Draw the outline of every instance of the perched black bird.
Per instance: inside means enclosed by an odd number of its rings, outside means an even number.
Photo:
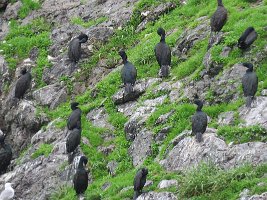
[[[202,140],[202,134],[206,131],[207,125],[207,121],[208,121],[206,113],[205,113],[202,111],[203,103],[201,100],[197,99],[196,98],[194,102],[197,106],[196,112],[192,117],[192,132],[194,136],[195,134],[197,142],[201,142]]]
[[[12,150],[10,146],[4,142],[5,138],[6,137],[2,134],[0,134],[0,176],[3,173],[5,173],[9,164],[10,164],[12,156]]]
[[[159,28],[157,31],[158,35],[161,36],[160,42],[156,45],[154,50],[157,61],[160,67],[160,74],[159,72],[160,77],[166,77],[169,75],[169,71],[171,63],[171,51],[170,47],[166,44],[165,39],[165,31],[163,28]]]
[[[85,156],[81,156],[80,161],[79,159],[78,169],[77,169],[73,179],[74,188],[76,192],[76,194],[81,194],[85,192],[88,186],[88,174],[84,167],[87,163],[88,161],[86,157]]]
[[[31,85],[31,81],[32,77],[30,73],[31,72],[27,72],[26,68],[23,68],[21,71],[21,75],[16,84],[15,89],[15,97],[19,99],[23,98],[24,95],[27,90],[28,89],[29,89]]]
[[[83,34],[81,34],[77,37],[71,40],[71,42],[69,44],[68,52],[68,56],[70,60],[71,61],[75,63],[77,63],[79,60],[81,56],[81,43],[83,43],[87,42],[88,38],[88,36],[87,35],[82,33]]]
[[[208,49],[213,45],[214,41],[214,36],[212,34],[213,32],[217,33],[216,32],[222,31],[221,30],[225,24],[227,20],[227,11],[225,7],[223,5],[222,0],[217,0],[218,4],[217,9],[212,16],[210,21],[211,31],[210,38],[208,46]]]
[[[78,146],[80,144],[81,138],[81,128],[74,128],[70,133],[67,138],[66,145],[67,153],[69,153],[74,152],[74,151]]]
[[[242,84],[244,96],[247,98],[246,101],[246,107],[251,107],[252,100],[253,100],[255,95],[257,91],[258,85],[258,78],[255,72],[253,72],[253,65],[250,63],[242,63],[244,67],[246,67],[248,68],[242,79]]]
[[[256,40],[258,35],[254,28],[252,27],[248,27],[245,31],[241,36],[238,41],[238,47],[243,50],[244,50],[250,47],[251,44]]]
[[[119,55],[120,55],[123,61],[124,66],[123,67],[121,71],[121,76],[123,84],[124,82],[125,90],[125,94],[129,94],[129,93],[133,92],[133,87],[135,83],[137,75],[137,71],[135,67],[132,63],[127,60],[127,56],[125,52],[126,51],[119,51]]]
[[[74,128],[78,128],[78,130],[81,126],[81,112],[80,108],[76,107],[80,104],[76,102],[72,102],[74,103],[71,103],[71,106],[72,112],[68,119],[67,126],[69,130],[73,130]]]
[[[140,194],[141,196],[142,190],[146,182],[146,177],[148,173],[148,169],[147,168],[143,168],[139,170],[136,174],[134,180],[134,195],[133,200],[137,199]]]

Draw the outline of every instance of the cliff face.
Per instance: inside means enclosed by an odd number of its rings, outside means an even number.
[[[133,195],[132,183],[136,170],[145,165],[149,171],[145,192],[137,199],[235,199],[240,198],[257,199],[266,198],[267,126],[267,33],[267,1],[223,1],[229,13],[228,20],[221,32],[216,35],[215,44],[207,51],[210,33],[209,18],[216,9],[217,2],[192,0],[184,1],[152,1],[148,0],[124,1],[103,0],[87,1],[44,0],[34,1],[0,2],[1,15],[0,28],[0,92],[1,96],[0,113],[0,129],[7,135],[6,143],[10,144],[13,150],[12,162],[5,174],[0,175],[0,189],[7,182],[12,182],[15,190],[15,199],[37,200],[48,199],[77,199],[71,183],[80,155],[88,156],[89,186],[84,195],[85,199],[131,199]],[[71,111],[69,104],[74,101],[79,102],[82,113],[82,141],[73,163],[69,165],[65,147],[67,135],[66,121]],[[154,56],[154,48],[161,38],[156,33],[159,26],[166,30],[166,41],[172,49],[172,61],[170,77],[165,79],[158,78],[159,67]],[[240,62],[252,62],[259,79],[259,87],[251,109],[246,108],[241,85],[241,79],[246,70]],[[207,113],[209,119],[208,128],[204,135],[202,143],[197,143],[191,133],[191,118],[196,108],[192,103],[195,93],[205,102],[203,111]],[[129,60],[137,67],[138,75],[133,95],[125,97],[120,77],[121,61],[117,52],[125,48]],[[89,36],[88,42],[82,45],[82,57],[78,64],[73,68],[67,57],[68,42],[82,32]],[[31,88],[22,100],[14,101],[14,88],[23,66],[31,71],[33,77]],[[258,37],[249,50],[242,52],[236,45],[238,39],[247,26],[253,26],[258,33]]]

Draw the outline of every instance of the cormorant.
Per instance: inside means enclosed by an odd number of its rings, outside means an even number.
[[[9,164],[10,164],[12,157],[12,151],[11,147],[7,144],[5,144],[4,139],[5,141],[5,136],[4,134],[0,134],[0,162],[1,160],[0,165],[0,174],[5,173]]]
[[[67,126],[69,130],[73,130],[75,128],[80,128],[81,126],[81,112],[80,108],[76,107],[80,104],[76,102],[72,102],[74,103],[71,103],[71,106],[72,112],[68,119]]]
[[[5,185],[5,189],[1,192],[0,196],[0,200],[9,200],[13,198],[14,196],[14,190],[11,185],[13,184],[10,183],[6,183]]]
[[[244,95],[247,99],[246,100],[246,107],[251,107],[252,100],[253,100],[255,95],[257,91],[258,85],[258,78],[255,72],[253,72],[253,65],[250,63],[242,63],[243,66],[248,68],[242,79],[242,86]]]
[[[210,38],[208,46],[208,50],[211,47],[214,42],[214,39],[212,33],[215,32],[215,33],[221,31],[221,30],[225,24],[227,20],[227,11],[225,7],[223,5],[222,0],[217,0],[218,5],[217,8],[217,9],[212,16],[210,21],[211,31]]]
[[[67,138],[66,143],[66,148],[68,155],[68,160],[69,164],[71,164],[75,156],[75,152],[74,152],[80,143],[81,139],[81,128],[79,127],[78,129],[78,127],[71,130],[70,129],[70,133]]]
[[[159,73],[160,77],[166,77],[169,75],[169,71],[171,63],[171,51],[170,47],[166,44],[165,39],[165,30],[162,28],[158,28],[157,32],[159,36],[161,36],[160,42],[156,45],[154,50],[157,61],[160,67],[160,71]]]
[[[257,33],[253,27],[248,27],[245,31],[241,36],[238,41],[238,47],[243,50],[244,50],[250,47],[251,44],[256,40],[258,35],[257,34]]]
[[[207,121],[208,121],[206,113],[205,113],[202,111],[203,103],[201,100],[197,99],[195,99],[194,102],[197,106],[196,112],[192,117],[192,134],[196,136],[196,140],[199,142],[203,141],[202,140],[202,134],[206,131],[207,125]]]
[[[27,72],[26,68],[23,68],[21,71],[21,75],[16,84],[15,89],[15,97],[19,99],[23,98],[24,95],[27,90],[28,89],[30,88],[32,76],[31,76],[30,72]]]
[[[146,177],[148,173],[148,169],[147,168],[143,168],[139,170],[136,174],[134,180],[134,196],[133,200],[137,199],[138,197],[142,192],[142,190],[146,182]]]
[[[69,44],[68,52],[68,56],[70,60],[71,61],[75,63],[77,63],[79,60],[81,56],[81,43],[83,43],[87,42],[88,38],[89,37],[85,34],[81,33],[79,36],[71,40],[71,42]]]
[[[123,51],[119,51],[119,55],[120,55],[123,61],[124,66],[123,67],[121,71],[121,76],[123,84],[124,82],[125,89],[125,93],[126,95],[132,92],[133,92],[133,87],[135,83],[137,75],[137,71],[135,67],[132,63],[127,60],[127,56],[125,52],[125,51],[121,50]]]
[[[88,186],[88,174],[84,167],[87,163],[88,161],[86,157],[85,156],[81,156],[80,161],[79,159],[78,169],[77,169],[73,179],[74,188],[77,194],[80,194],[85,192]]]

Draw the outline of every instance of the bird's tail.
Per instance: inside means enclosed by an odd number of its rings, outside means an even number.
[[[160,71],[159,76],[162,77],[168,77],[169,76],[170,66],[168,65],[162,65],[160,69]]]
[[[126,95],[132,93],[133,91],[133,85],[130,83],[126,83],[125,88],[125,93]]]
[[[196,138],[197,142],[200,142],[198,143],[202,142],[203,138],[202,137],[202,133],[198,132],[196,134]]]
[[[140,194],[140,192],[138,191],[134,191],[134,195],[133,200],[136,200]]]
[[[251,106],[253,98],[252,96],[247,96],[246,101],[246,107],[251,108]]]

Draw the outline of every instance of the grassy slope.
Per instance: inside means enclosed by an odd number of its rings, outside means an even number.
[[[136,171],[132,165],[127,152],[130,143],[125,140],[123,128],[127,118],[117,111],[110,97],[118,90],[121,83],[119,72],[113,72],[102,81],[97,84],[98,94],[96,98],[91,98],[90,89],[84,94],[75,98],[80,104],[84,114],[82,120],[83,130],[82,135],[88,138],[92,147],[82,144],[83,152],[89,157],[89,168],[93,175],[93,184],[89,186],[86,195],[88,199],[95,199],[99,195],[103,199],[122,199],[126,197],[132,198],[132,189],[120,193],[121,189],[132,185],[133,178]],[[148,179],[153,180],[154,184],[147,190],[157,190],[156,186],[161,179],[177,179],[180,184],[178,191],[176,187],[169,189],[183,199],[194,197],[193,199],[235,199],[243,188],[251,188],[253,193],[263,191],[255,185],[261,181],[267,182],[266,178],[260,178],[267,170],[267,165],[254,169],[248,166],[233,171],[225,172],[209,166],[184,174],[166,173],[153,159],[158,153],[163,154],[169,142],[185,129],[190,129],[190,117],[194,111],[194,106],[183,102],[173,104],[168,100],[147,120],[147,127],[156,133],[162,126],[153,126],[157,117],[173,109],[177,112],[168,120],[167,124],[173,127],[171,132],[164,142],[160,152],[157,145],[153,145],[153,156],[147,159],[144,164],[148,167],[149,171]],[[111,64],[118,62],[119,58],[117,51],[121,48],[126,48],[129,60],[138,68],[138,79],[150,77],[157,77],[158,69],[153,50],[155,45],[159,40],[159,36],[155,32],[160,25],[168,31],[178,29],[167,37],[166,41],[171,47],[175,46],[175,41],[185,28],[195,27],[199,23],[195,19],[206,15],[210,17],[216,7],[216,2],[207,0],[189,0],[188,4],[177,8],[168,14],[163,16],[153,24],[148,24],[147,29],[139,33],[135,33],[133,26],[137,24],[138,18],[134,16],[130,24],[115,34],[106,45],[99,45],[96,53],[82,66],[83,72],[90,73],[90,69],[98,62],[99,57],[108,59]],[[225,7],[229,10],[229,19],[223,30],[228,33],[222,43],[212,49],[213,59],[219,62],[223,62],[226,68],[244,60],[239,50],[235,48],[230,54],[229,58],[224,59],[219,56],[222,47],[226,45],[232,45],[247,26],[253,25],[258,32],[259,36],[252,51],[253,56],[266,46],[267,35],[263,28],[267,26],[267,6],[266,0],[259,6],[252,6],[248,1],[238,0],[224,0]],[[107,157],[97,151],[97,147],[103,143],[101,136],[106,130],[95,127],[86,120],[85,115],[94,108],[98,107],[105,98],[104,106],[109,115],[109,121],[115,128],[116,138],[110,142],[116,144],[116,150]],[[199,78],[198,73],[202,68],[202,59],[206,49],[208,38],[198,44],[190,51],[187,61],[181,61],[173,57],[172,78],[176,81],[188,76],[192,78]],[[243,103],[242,99],[227,105],[223,104],[210,106],[204,109],[212,119],[210,126],[217,127],[216,117],[222,112],[231,110],[236,111]],[[70,112],[69,101],[52,111],[44,109],[51,119],[62,118],[62,123],[58,123],[59,127],[65,127],[65,120]],[[240,121],[237,117],[234,131],[231,127],[221,127],[221,133],[229,141],[237,140],[234,135],[251,131],[237,128]],[[267,64],[265,59],[265,63],[258,63],[257,73],[261,81],[259,93],[263,88],[267,88],[267,81],[265,77],[267,72]],[[62,187],[51,199],[75,199],[73,189]],[[116,177],[111,177],[107,174],[106,165],[110,160],[117,160],[119,166]],[[28,54],[20,56],[19,52],[24,44],[15,52],[5,53],[9,60],[16,54],[19,58],[13,66],[15,67],[19,60],[25,58]],[[153,0],[141,0],[136,6],[136,10],[143,10],[145,6],[155,4]],[[151,92],[147,92],[139,101],[140,103],[145,100],[157,96]],[[111,187],[104,192],[100,187],[106,182],[112,182]],[[252,127],[257,133],[262,134],[262,129]],[[230,183],[225,187],[220,187],[221,182]],[[250,137],[244,137],[241,142],[249,141]],[[41,71],[45,65],[41,65],[36,68]],[[9,35],[7,43],[15,37]],[[254,140],[263,140],[260,136]],[[42,46],[45,51],[48,46]],[[206,183],[212,184],[206,187]],[[240,179],[239,173],[243,174]]]

